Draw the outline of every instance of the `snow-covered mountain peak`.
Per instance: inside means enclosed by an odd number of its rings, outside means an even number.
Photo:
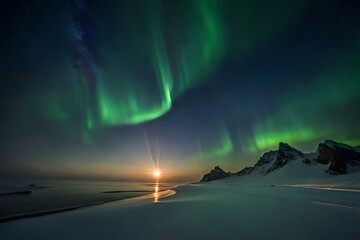
[[[283,174],[287,172],[291,172],[291,175],[302,176],[315,176],[316,174],[323,175],[338,175],[357,172],[360,171],[360,153],[350,146],[330,140],[326,140],[324,143],[320,143],[316,152],[305,154],[286,143],[280,142],[278,150],[269,151],[263,154],[254,166],[245,168],[234,174],[224,172],[218,165],[216,167],[203,177],[202,181],[210,181],[228,177],[232,175],[253,177],[257,178],[262,176]]]
[[[282,158],[286,158],[289,160],[293,160],[299,157],[303,157],[304,155],[303,153],[296,149],[290,146],[289,144],[280,142],[279,145],[279,147],[277,155],[277,159]]]
[[[223,171],[218,165],[214,167],[214,170],[219,171]]]
[[[285,150],[283,151],[293,150],[294,148],[290,146],[290,145],[286,143],[280,142],[279,145],[279,150]]]

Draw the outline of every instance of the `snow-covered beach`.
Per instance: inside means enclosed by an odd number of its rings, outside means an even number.
[[[233,179],[226,180],[203,184],[193,184],[181,186],[164,192],[150,194],[140,197],[57,214],[8,222],[0,224],[0,231],[1,239],[24,239],[30,236],[34,239],[315,239],[359,239],[360,233],[358,226],[360,219],[360,194],[356,192],[333,191],[327,190],[290,187],[252,183],[242,183]]]
[[[46,215],[36,212],[25,219],[14,218],[7,222],[0,223],[0,239],[23,239],[29,237],[36,239],[205,239],[304,239],[310,240],[327,239],[360,239],[360,230],[357,226],[360,222],[360,172],[352,170],[359,168],[358,154],[350,147],[337,144],[333,149],[332,145],[336,142],[326,141],[317,152],[305,154],[281,142],[278,150],[265,153],[253,167],[248,167],[234,174],[227,173],[217,166],[202,178],[201,182],[173,187],[167,183],[145,184],[105,183],[70,184],[74,192],[68,196],[57,193],[56,197],[74,199],[80,189],[83,193],[82,198],[88,202],[95,195],[99,200],[109,195],[116,199],[116,194],[134,194],[131,198],[100,204],[82,205],[59,211],[51,209],[54,214]],[[328,150],[337,158],[332,158],[333,162],[319,163]],[[33,195],[50,192],[52,188],[41,188]],[[345,168],[337,161],[345,156]],[[38,189],[32,185],[19,190]],[[48,196],[41,201],[52,199]],[[353,160],[348,156],[355,156]]]

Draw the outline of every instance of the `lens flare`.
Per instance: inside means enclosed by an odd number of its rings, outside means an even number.
[[[161,176],[161,172],[159,170],[155,170],[153,173],[154,177],[159,178]]]

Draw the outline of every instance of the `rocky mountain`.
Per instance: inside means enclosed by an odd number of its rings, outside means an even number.
[[[278,150],[266,152],[260,159],[253,167],[248,167],[234,174],[239,176],[252,174],[261,175],[265,175],[269,174],[274,171],[283,167],[291,161],[297,160],[298,161],[302,161],[306,164],[311,164],[315,159],[310,160],[308,155],[301,152],[296,149],[285,143],[280,142]]]
[[[229,173],[227,173],[218,166],[217,166],[208,173],[204,175],[200,182],[207,182],[222,179],[231,176],[231,174]]]
[[[331,140],[327,140],[323,143],[320,143],[318,149],[319,154],[317,160],[318,163],[325,164],[329,164],[328,172],[331,174],[344,174],[356,171],[359,166],[360,168],[360,154],[351,147],[347,145],[335,142]]]
[[[222,179],[234,175],[241,176],[250,175],[254,176],[255,175],[265,176],[286,167],[289,163],[294,161],[299,164],[302,164],[310,166],[315,165],[323,165],[326,170],[325,170],[328,174],[333,175],[352,173],[360,170],[360,155],[358,148],[354,148],[350,146],[330,140],[326,140],[324,143],[320,143],[316,152],[312,153],[303,153],[287,144],[280,142],[278,149],[264,153],[254,166],[245,168],[240,171],[233,174],[227,173],[217,166],[202,178],[201,182]]]
[[[360,146],[356,146],[358,147],[353,147],[353,148],[356,152],[360,153]]]

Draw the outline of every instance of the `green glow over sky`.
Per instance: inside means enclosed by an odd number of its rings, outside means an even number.
[[[353,101],[359,98],[358,94],[360,91],[360,72],[355,60],[358,52],[358,48],[354,48],[350,53],[336,60],[343,62],[340,66],[337,61],[334,66],[330,71],[326,69],[326,72],[320,74],[310,81],[308,85],[304,85],[296,89],[291,89],[290,93],[285,93],[283,97],[280,101],[284,103],[279,110],[270,117],[264,121],[259,122],[254,128],[254,138],[249,140],[249,151],[261,151],[275,148],[281,141],[295,144],[314,140],[321,141],[325,138],[335,138],[340,140],[344,143],[354,146],[360,143],[360,137],[355,135],[348,134],[348,137],[341,137],[343,132],[349,132],[350,129],[355,126],[353,119],[341,112],[337,113],[340,109],[350,108],[352,112],[359,107],[352,104]],[[337,130],[333,129],[335,122],[342,122],[342,125],[335,126]]]
[[[0,73],[1,82],[2,147],[7,151],[0,158],[19,163],[37,161],[73,161],[79,164],[92,161],[98,164],[131,165],[141,163],[148,158],[143,133],[148,133],[151,147],[159,141],[163,157],[182,169],[191,169],[190,163],[196,161],[210,168],[216,163],[238,170],[246,164],[255,162],[263,152],[277,148],[280,142],[285,142],[303,151],[313,150],[319,142],[329,139],[353,145],[360,145],[360,84],[359,57],[360,23],[357,10],[352,4],[339,1],[281,0],[158,0],[91,1],[80,0],[76,1],[28,2],[30,14],[10,9],[1,33],[0,63],[3,69]],[[15,6],[22,1],[12,1]]]

